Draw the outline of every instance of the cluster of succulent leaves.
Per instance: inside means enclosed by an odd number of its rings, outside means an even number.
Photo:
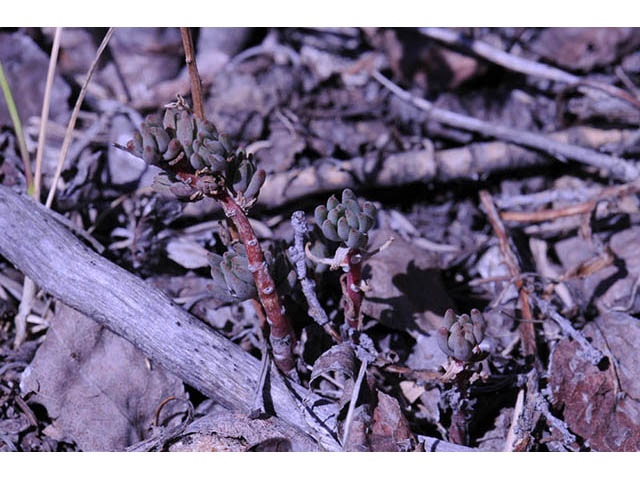
[[[221,226],[220,230],[220,237],[227,250],[221,255],[216,253],[208,253],[208,261],[211,268],[211,275],[216,289],[213,294],[220,300],[232,303],[247,300],[253,298],[258,298],[258,293],[249,264],[244,245],[238,241],[232,241],[226,229]],[[291,290],[295,284],[296,275],[285,255],[280,254],[274,255],[267,249],[265,256],[270,273],[280,292],[284,293]]]
[[[357,200],[355,194],[350,189],[346,189],[342,192],[341,201],[334,195],[329,198],[325,206],[321,205],[316,208],[314,214],[316,223],[320,228],[324,236],[331,241],[343,243],[348,248],[354,250],[366,249],[368,241],[368,233],[374,226],[377,213],[375,206],[370,202],[365,202],[361,205]]]
[[[133,138],[126,145],[127,150],[150,164],[162,168],[168,175],[158,183],[170,187],[171,192],[182,199],[192,198],[197,185],[180,174],[198,175],[202,174],[211,175],[234,195],[241,194],[248,200],[256,198],[266,178],[264,170],[258,169],[252,154],[247,155],[243,150],[234,151],[228,137],[218,132],[213,123],[196,117],[182,102],[167,106],[162,121],[158,114],[151,114],[142,122],[140,130],[133,133]]]
[[[482,314],[479,310],[475,309],[471,310],[471,315],[464,314],[459,316],[451,309],[447,309],[444,318],[444,326],[438,329],[436,336],[438,344],[442,351],[449,356],[463,362],[473,362],[481,360],[487,355],[479,349],[479,344],[483,341],[486,327],[486,323]]]

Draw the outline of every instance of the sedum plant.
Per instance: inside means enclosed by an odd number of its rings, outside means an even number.
[[[163,120],[157,115],[149,115],[141,125],[140,131],[134,132],[133,139],[127,143],[126,150],[142,159],[147,163],[161,168],[165,171],[158,180],[158,184],[167,186],[170,192],[182,200],[195,201],[207,196],[221,199],[231,195],[245,210],[254,204],[266,177],[264,170],[258,169],[252,155],[248,155],[242,150],[233,150],[229,139],[225,134],[220,134],[211,122],[195,117],[182,101],[167,105]]]
[[[219,263],[214,256],[215,272],[222,272],[225,286],[241,296],[248,294],[249,286],[241,284],[251,276],[270,329],[269,337],[275,362],[286,375],[295,372],[293,349],[295,342],[295,333],[281,303],[263,251],[246,214],[250,207],[255,203],[266,176],[264,170],[258,169],[252,156],[241,150],[234,150],[228,137],[220,133],[211,122],[194,115],[179,96],[178,101],[166,106],[163,118],[157,115],[148,116],[123,149],[151,164],[160,167],[163,171],[156,180],[156,189],[167,190],[182,201],[197,201],[207,196],[219,202],[227,218],[233,225],[243,246],[243,251],[223,255]]]
[[[215,296],[221,300],[235,302],[259,298],[258,291],[251,272],[249,262],[244,245],[240,242],[232,240],[230,235],[221,224],[220,237],[227,250],[222,255],[210,252],[207,257],[212,278],[217,291]],[[281,293],[289,293],[295,284],[296,276],[286,256],[273,254],[268,249],[265,254],[269,272]]]
[[[315,221],[326,239],[340,244],[332,263],[334,268],[341,267],[346,271],[346,275],[341,279],[343,291],[345,316],[350,326],[356,328],[360,327],[361,319],[360,313],[363,298],[362,277],[362,262],[367,255],[368,237],[368,232],[375,226],[377,214],[375,206],[370,202],[359,203],[353,191],[346,189],[342,193],[340,201],[334,194],[330,197],[325,205],[321,205],[316,208],[314,213]]]
[[[486,353],[481,351],[479,346],[483,339],[486,327],[486,323],[482,314],[478,309],[471,309],[470,316],[466,314],[456,315],[452,309],[448,309],[445,314],[444,319],[444,326],[439,328],[436,334],[439,347],[444,353],[458,361],[466,363],[476,362],[486,357]]]

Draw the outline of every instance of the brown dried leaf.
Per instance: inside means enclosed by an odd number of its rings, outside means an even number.
[[[593,301],[601,311],[608,310],[612,307],[627,307],[634,284],[640,276],[640,258],[637,254],[636,246],[640,240],[640,227],[635,226],[616,233],[610,238],[609,247],[617,259],[613,265],[607,266],[591,273],[583,278],[571,281],[570,283],[578,286],[587,301]],[[577,237],[573,237],[558,242],[555,247],[560,260],[567,271],[579,269],[583,264],[595,263],[604,255],[598,253],[588,241]],[[634,313],[640,310],[640,297],[636,297],[629,312]]]
[[[31,401],[43,404],[54,421],[46,433],[58,440],[73,441],[84,451],[120,451],[145,437],[153,419],[156,408],[168,396],[182,396],[184,389],[181,381],[154,365],[151,369],[147,368],[144,355],[131,344],[83,315],[68,307],[58,303],[56,315],[42,345],[24,375],[21,386],[23,392],[36,392]]]
[[[637,451],[640,447],[640,392],[636,380],[640,372],[640,359],[637,352],[637,346],[640,341],[640,326],[637,319],[623,313],[612,312],[597,318],[596,325],[589,324],[584,330],[585,335],[592,338],[595,347],[611,354],[615,360],[609,364],[605,370],[601,370],[582,355],[579,345],[573,341],[563,340],[557,344],[552,354],[551,373],[551,387],[555,406],[564,406],[564,419],[571,430],[586,439],[594,449],[604,451]]]
[[[340,410],[350,400],[353,390],[357,374],[356,359],[355,353],[350,345],[346,344],[340,344],[334,346],[322,354],[316,361],[313,366],[310,384],[312,388],[321,386],[319,381],[324,375],[337,374],[336,378],[343,386],[338,405]],[[330,382],[324,380],[323,384],[329,384]]]
[[[558,65],[573,70],[589,71],[595,67],[608,65],[613,62],[623,54],[634,50],[640,43],[640,32],[632,28],[546,28],[532,45],[532,49]]]
[[[346,452],[360,452],[371,451],[371,447],[367,435],[368,428],[371,422],[371,417],[369,407],[368,405],[359,405],[354,411],[352,421],[350,425],[350,430],[347,442],[343,447]]]
[[[410,430],[408,423],[402,412],[398,401],[394,398],[380,391],[378,393],[378,404],[374,410],[373,417],[369,439],[373,451],[390,451],[394,452],[410,450],[415,441],[414,437]]]

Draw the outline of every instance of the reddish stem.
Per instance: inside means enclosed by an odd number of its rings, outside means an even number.
[[[195,50],[190,27],[180,27],[181,35],[185,52],[185,61],[188,67],[191,85],[193,105],[194,105],[194,112],[197,117],[203,120],[206,118],[204,109],[202,87],[201,79],[199,74],[195,57]]]
[[[363,298],[362,291],[360,287],[362,276],[362,263],[359,250],[353,249],[348,252],[346,257],[349,269],[347,273],[346,282],[346,295],[348,296],[349,302],[352,308],[345,309],[346,316],[350,326],[354,328],[359,328],[360,311]]]
[[[270,328],[270,340],[275,361],[277,365],[283,372],[288,373],[294,370],[295,364],[292,351],[295,343],[295,333],[286,315],[279,299],[275,284],[269,272],[262,249],[245,213],[232,197],[228,195],[223,195],[217,198],[221,204],[226,216],[233,222],[245,247],[250,270],[257,288],[259,297],[265,312]]]

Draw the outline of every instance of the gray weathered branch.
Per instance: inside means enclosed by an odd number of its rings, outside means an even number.
[[[92,251],[73,235],[41,205],[0,185],[0,253],[50,294],[131,342],[153,361],[229,409],[250,411],[260,373],[259,361],[175,304],[164,293]],[[298,385],[292,385],[290,390],[278,374],[271,371],[269,390],[275,412],[281,418],[318,439],[316,432],[305,420],[301,404],[294,396],[302,397],[308,393]]]

